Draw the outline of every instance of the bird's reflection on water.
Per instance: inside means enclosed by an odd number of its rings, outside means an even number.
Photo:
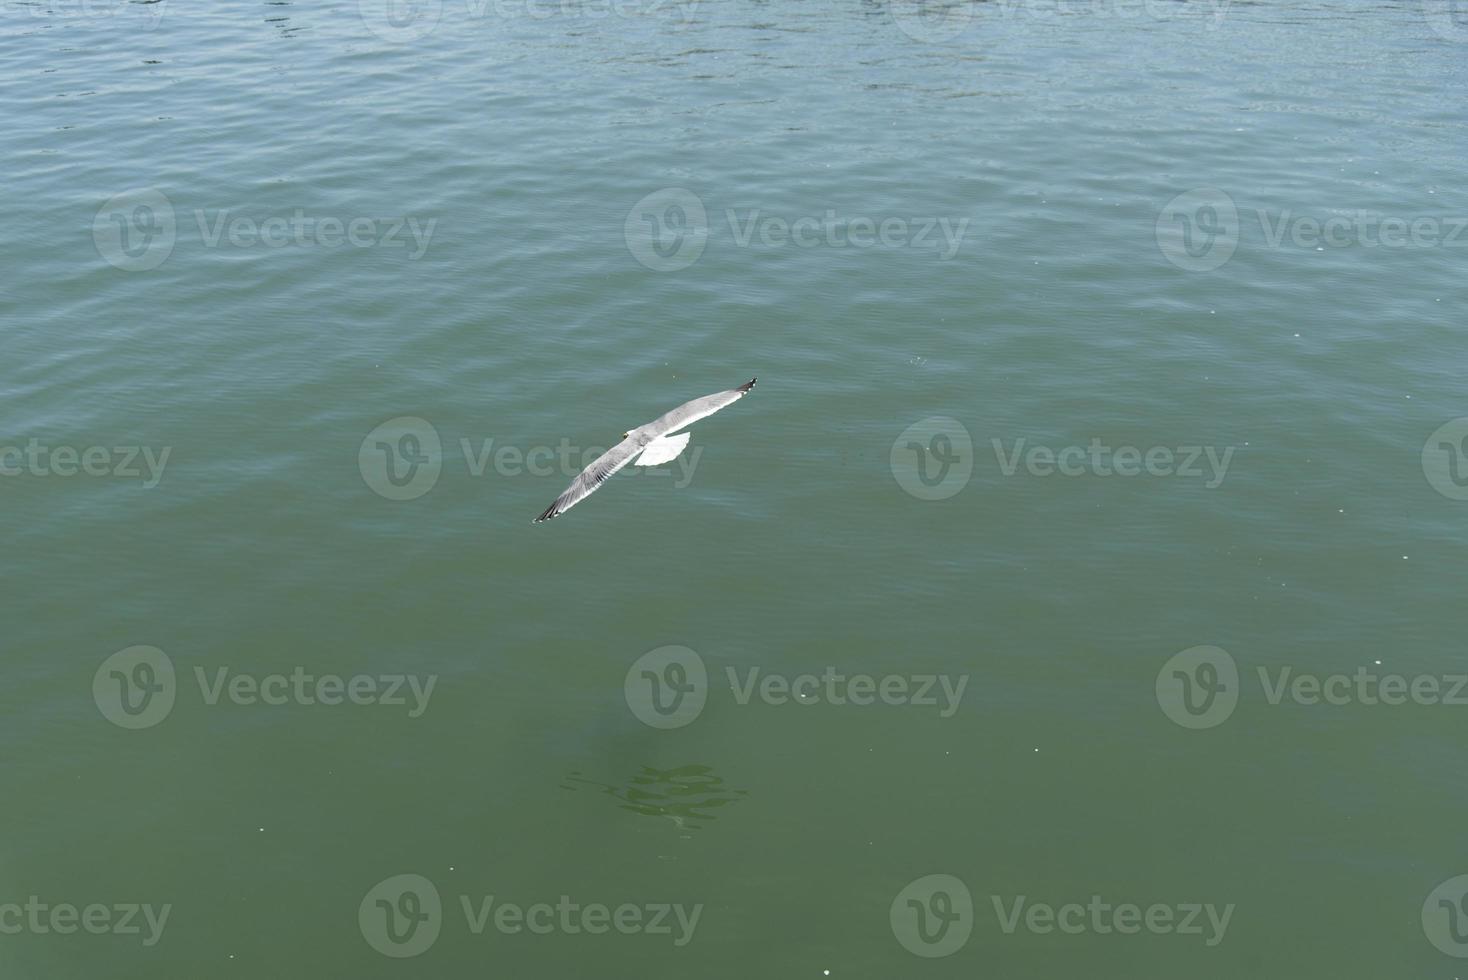
[[[714,773],[709,766],[689,765],[663,770],[645,766],[622,785],[601,782],[586,778],[577,770],[568,774],[562,788],[576,790],[586,787],[593,787],[617,800],[621,808],[646,815],[670,818],[679,828],[698,829],[715,818],[711,811],[739,801],[749,791],[728,788],[723,778]]]

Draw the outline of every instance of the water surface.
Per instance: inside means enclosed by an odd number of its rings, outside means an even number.
[[[1458,922],[1433,889],[1465,871],[1459,705],[1272,702],[1262,679],[1376,672],[1442,679],[1463,670],[1461,437],[1463,386],[1465,72],[1468,25],[1436,3],[941,4],[707,0],[692,4],[431,4],[393,11],[349,3],[37,3],[4,6],[5,234],[0,235],[3,508],[5,825],[0,902],[171,906],[161,937],[25,927],[0,937],[0,973],[18,977],[784,976],[1453,977],[1462,971],[1428,937]],[[623,475],[562,519],[530,525],[585,458],[677,403],[759,376],[755,392],[698,428],[680,464]],[[1224,936],[1002,928],[1015,902],[1082,903],[1234,906]],[[499,903],[701,907],[693,935],[469,927],[487,895]],[[1179,709],[1170,657],[1201,645],[1223,649],[1239,671],[1228,717]],[[956,907],[903,889],[932,873],[960,879],[972,899],[969,939],[943,958],[913,956],[915,917]],[[426,877],[440,898],[439,936],[413,960],[382,955],[385,917],[423,909],[373,889],[404,873]],[[651,680],[698,684],[703,707],[671,728],[644,698]],[[851,677],[904,684],[857,704]],[[1212,677],[1197,658],[1176,668],[1198,685]]]

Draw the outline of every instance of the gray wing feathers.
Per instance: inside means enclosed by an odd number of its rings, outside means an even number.
[[[656,436],[665,435],[686,427],[694,422],[711,415],[740,399],[755,385],[755,379],[736,388],[691,400],[648,424],[645,428]]]
[[[597,489],[614,474],[629,463],[644,447],[634,438],[627,438],[601,455],[581,472],[564,492],[533,522],[537,523],[550,519],[564,512]]]

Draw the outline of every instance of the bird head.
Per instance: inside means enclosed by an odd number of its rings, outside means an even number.
[[[630,433],[629,431],[624,431],[620,437],[625,440],[629,437]]]

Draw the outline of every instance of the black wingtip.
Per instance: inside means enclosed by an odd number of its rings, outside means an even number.
[[[743,392],[747,392],[753,388],[757,382],[757,378],[752,378],[750,381],[742,385],[738,386],[736,390]]]

